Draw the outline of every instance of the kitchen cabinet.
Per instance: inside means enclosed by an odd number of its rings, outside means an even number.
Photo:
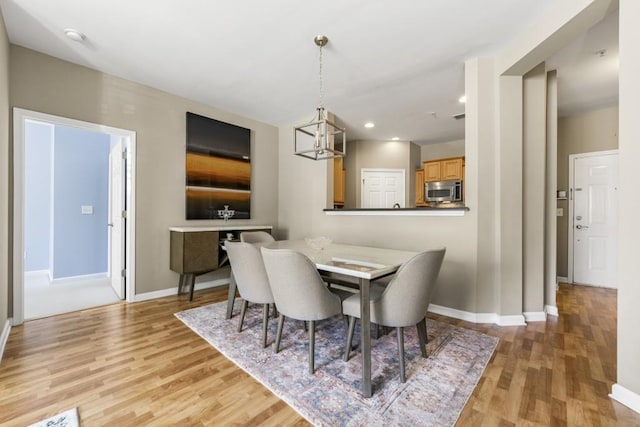
[[[334,179],[334,190],[333,194],[334,200],[334,206],[344,206],[345,201],[346,185],[346,175],[345,171],[343,167],[343,157],[339,157],[334,159],[334,169],[333,173]]]
[[[424,170],[424,182],[431,182],[464,179],[463,174],[464,157],[457,157],[455,158],[451,158],[427,161],[423,162]]]
[[[424,189],[425,177],[425,169],[417,169],[415,172],[415,207],[422,206],[428,206],[424,199],[424,193],[425,187]]]

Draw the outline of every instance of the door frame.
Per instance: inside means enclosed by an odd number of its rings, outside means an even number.
[[[58,125],[67,126],[95,132],[105,133],[124,137],[128,139],[127,160],[127,193],[126,197],[127,209],[127,216],[125,224],[126,251],[125,258],[126,271],[125,278],[126,302],[133,302],[135,294],[135,200],[136,178],[136,132],[128,130],[27,110],[13,107],[13,114],[13,310],[12,325],[18,325],[24,323],[24,207],[25,157],[24,150],[25,124],[28,120]]]
[[[402,173],[402,181],[401,207],[406,206],[406,170],[399,168],[395,169],[391,168],[361,168],[360,193],[361,197],[360,204],[361,208],[364,204],[365,199],[364,184],[365,173],[370,172],[387,172]]]
[[[567,266],[568,282],[573,284],[574,268],[574,252],[573,248],[574,222],[574,160],[582,158],[597,157],[611,155],[618,155],[619,151],[618,149],[572,154],[569,155],[569,199],[568,208],[569,208],[567,225],[568,233],[567,250],[568,248]],[[617,241],[617,235],[615,237]]]

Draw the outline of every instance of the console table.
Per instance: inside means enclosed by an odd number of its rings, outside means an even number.
[[[226,226],[182,226],[170,227],[170,269],[180,274],[178,289],[178,294],[182,293],[183,288],[190,287],[189,300],[192,301],[195,284],[195,277],[219,269],[224,263],[227,257],[222,255],[219,250],[220,243],[227,239],[227,234],[231,233],[234,239],[238,239],[241,231],[272,231],[273,226],[256,226],[248,225]]]

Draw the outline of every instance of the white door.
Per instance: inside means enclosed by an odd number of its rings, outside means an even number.
[[[125,252],[125,242],[124,233],[126,220],[123,216],[125,195],[125,148],[121,137],[119,142],[113,145],[110,152],[109,159],[109,221],[108,225],[110,246],[109,251],[109,272],[112,287],[120,299],[125,299],[125,279],[123,273],[125,266],[124,258]]]
[[[617,214],[618,156],[616,152],[611,154],[582,157],[577,155],[573,159],[573,282],[599,286],[616,287],[617,241]]]
[[[382,208],[405,207],[405,171],[401,169],[362,169],[362,187],[361,208]]]

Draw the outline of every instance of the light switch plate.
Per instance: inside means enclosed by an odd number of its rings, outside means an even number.
[[[563,215],[563,208],[557,208],[556,211],[556,216],[558,217],[562,217]]]
[[[88,215],[92,215],[93,213],[93,206],[91,205],[85,205],[81,206],[81,214]]]

